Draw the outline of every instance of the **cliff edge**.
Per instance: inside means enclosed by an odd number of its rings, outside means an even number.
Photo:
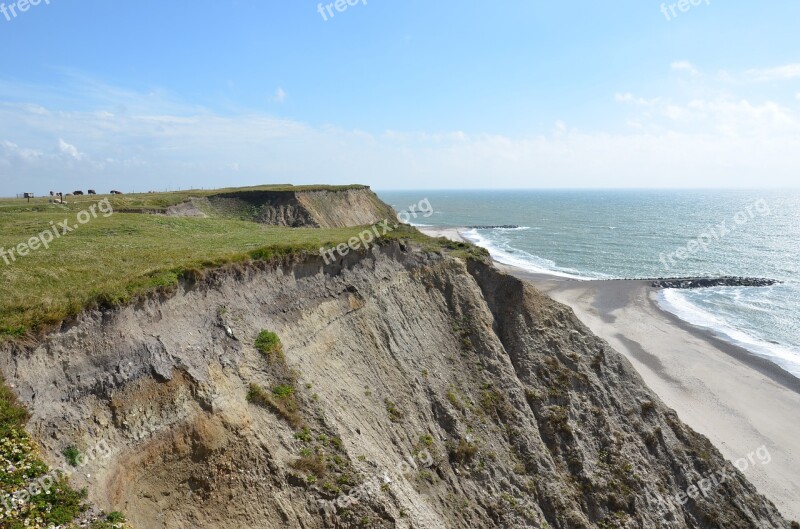
[[[284,257],[275,261],[231,264],[184,280],[172,291],[153,294],[125,307],[89,310],[37,343],[2,345],[0,369],[32,414],[27,426],[54,466],[67,446],[86,451],[99,444],[109,449],[85,465],[73,478],[101,508],[124,511],[135,528],[195,528],[372,527],[433,528],[788,528],[789,524],[706,439],[685,426],[645,385],[627,361],[584,327],[570,310],[484,262],[424,250],[404,241],[388,241],[327,264],[315,256]],[[318,222],[347,223],[347,214],[327,211],[323,195],[310,197],[304,206]]]
[[[295,189],[289,188],[276,190],[259,188],[249,188],[230,190],[199,196],[190,196],[183,202],[166,208],[166,214],[172,216],[237,218],[275,226],[295,227],[338,228],[373,224],[396,215],[393,210],[385,204],[366,186],[333,187],[309,186]]]

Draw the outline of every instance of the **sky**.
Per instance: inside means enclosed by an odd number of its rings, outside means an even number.
[[[25,0],[0,0],[0,195],[33,192],[118,189],[127,192],[282,183],[366,183],[376,189],[797,187],[800,173],[800,1],[782,0],[760,3],[745,0],[686,0],[685,4],[655,0],[575,0],[433,1],[341,0],[339,5],[308,0],[230,0],[160,1],[42,0],[26,7]]]

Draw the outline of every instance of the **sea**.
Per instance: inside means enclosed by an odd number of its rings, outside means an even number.
[[[427,213],[408,216],[411,224],[420,226],[457,227],[468,240],[487,249],[496,261],[538,273],[546,273],[579,280],[626,278],[741,276],[775,279],[783,282],[770,287],[721,287],[692,290],[662,290],[658,296],[659,306],[689,323],[712,331],[718,336],[776,364],[800,379],[800,190],[510,190],[484,191],[378,191],[380,197],[399,211],[409,211],[409,206],[423,204],[413,210]]]

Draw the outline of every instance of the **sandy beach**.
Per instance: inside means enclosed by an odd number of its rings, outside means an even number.
[[[760,492],[773,501],[788,520],[800,520],[800,387],[800,381],[773,364],[716,337],[708,331],[691,326],[659,307],[656,301],[656,291],[647,281],[579,281],[535,273],[497,263],[498,268],[535,285],[554,299],[571,307],[581,321],[618,351],[626,356],[652,390],[690,426],[707,437],[732,463],[766,445],[771,457],[770,463],[749,465],[744,473]],[[428,235],[463,240],[457,228],[420,229]]]
[[[437,238],[442,237],[459,242],[466,242],[457,228],[419,227],[417,229],[428,236]]]

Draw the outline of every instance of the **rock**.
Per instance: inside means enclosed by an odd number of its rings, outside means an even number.
[[[760,278],[734,277],[707,278],[682,278],[660,279],[652,280],[651,285],[654,288],[669,289],[692,289],[718,287],[764,287],[782,283],[780,281]]]

